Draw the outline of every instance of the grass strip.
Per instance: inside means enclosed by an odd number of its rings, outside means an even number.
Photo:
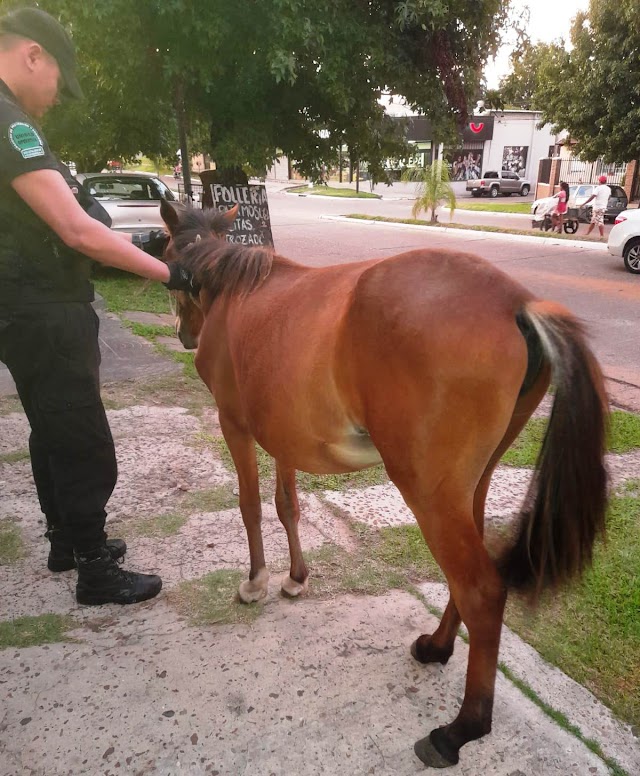
[[[207,489],[189,492],[184,496],[181,507],[190,514],[197,512],[213,512],[224,511],[239,507],[239,498],[234,492],[234,486],[230,483]]]
[[[478,231],[540,237],[550,239],[571,240],[576,239],[574,235],[559,234],[532,229],[528,230],[506,228],[484,225],[479,225],[461,224],[453,222],[437,222],[433,224],[429,221],[417,219],[403,219],[363,214],[345,214],[345,218],[360,220],[376,221],[388,223],[398,223],[416,226],[425,226],[443,229],[451,228],[461,230]],[[579,239],[586,239],[582,237]]]
[[[531,202],[514,203],[478,202],[472,202],[464,200],[457,200],[455,210],[493,212],[510,213],[514,213],[531,215]]]
[[[116,269],[101,267],[95,269],[93,281],[96,290],[104,299],[108,310],[117,313],[128,311],[138,311],[158,313],[171,313],[170,295],[161,283],[148,280]]]
[[[29,450],[25,448],[26,449],[21,449],[0,455],[0,464],[12,464],[24,461],[30,459],[30,454]]]
[[[0,567],[15,563],[26,555],[26,550],[19,527],[16,521],[9,518],[0,518]]]
[[[119,532],[123,534],[125,538],[142,537],[160,539],[175,535],[179,532],[180,528],[186,523],[188,518],[186,514],[178,513],[172,513],[144,518],[119,523]]]
[[[591,691],[620,718],[636,726],[640,726],[640,497],[640,480],[627,482],[610,501],[607,517],[607,539],[596,544],[593,563],[580,580],[564,591],[545,596],[534,614],[516,598],[508,603],[506,621],[511,628],[536,649],[544,658]]]
[[[186,617],[192,625],[250,624],[259,616],[263,609],[259,603],[245,604],[240,602],[237,595],[238,586],[246,576],[245,572],[233,569],[223,569],[208,574],[201,578],[184,582],[166,595],[168,599],[182,615]]]
[[[185,377],[194,380],[200,380],[199,376],[195,367],[195,351],[176,351],[162,343],[158,342],[157,338],[161,336],[168,337],[175,337],[175,329],[171,326],[152,324],[145,324],[123,320],[123,324],[135,334],[149,340],[154,346],[159,353],[171,359],[183,367],[182,372]]]
[[[605,755],[598,742],[585,736],[580,728],[570,722],[566,716],[541,699],[539,695],[525,682],[519,679],[504,663],[500,662],[499,668],[506,678],[511,682],[530,700],[557,724],[582,742],[591,751],[605,763],[613,776],[630,776],[613,758]]]
[[[7,415],[18,412],[22,413],[23,409],[22,405],[17,394],[1,397],[0,398],[0,415]]]
[[[536,462],[546,430],[548,422],[547,418],[534,417],[529,420],[521,433],[503,457],[501,463],[518,467],[533,467]],[[607,439],[607,448],[610,453],[621,454],[640,448],[640,416],[625,411],[615,410],[610,415],[610,422]]]
[[[146,380],[130,380],[104,384],[101,389],[104,406],[110,410],[122,409],[141,404],[174,407],[184,407],[194,414],[199,415],[203,409],[213,407],[214,403],[211,395],[199,378],[190,374],[173,373]]]
[[[67,631],[77,626],[72,617],[55,614],[44,614],[36,617],[29,616],[0,622],[0,650],[11,648],[23,648],[59,642],[73,641],[65,635]]]
[[[316,186],[312,187],[304,186],[299,186],[287,189],[287,193],[311,195],[318,195],[331,197],[346,198],[381,199],[380,195],[362,191],[356,192],[355,189],[345,188],[340,188],[328,186]]]

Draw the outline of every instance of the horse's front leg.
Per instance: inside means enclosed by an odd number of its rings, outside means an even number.
[[[276,461],[277,476],[276,493],[275,501],[278,515],[287,533],[291,563],[289,576],[283,579],[281,588],[284,595],[291,597],[295,597],[307,591],[308,571],[302,553],[298,532],[299,517],[300,513],[296,487],[295,470],[283,467]]]
[[[239,504],[248,539],[250,558],[250,570],[249,579],[242,582],[239,587],[239,598],[246,603],[255,602],[267,596],[269,575],[266,567],[261,526],[262,516],[255,443],[252,435],[233,421],[220,415],[220,424],[237,472],[239,487]]]

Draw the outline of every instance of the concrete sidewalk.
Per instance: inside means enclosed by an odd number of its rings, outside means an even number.
[[[405,776],[427,772],[412,752],[413,742],[454,717],[463,691],[468,648],[460,641],[448,666],[420,666],[409,656],[408,645],[420,632],[433,630],[438,621],[407,593],[393,592],[381,597],[343,596],[333,601],[268,601],[263,615],[251,626],[187,627],[164,600],[131,609],[107,612],[88,626],[69,633],[77,644],[57,644],[0,654],[0,669],[5,697],[0,736],[1,776],[56,776],[60,774],[128,774],[248,776],[365,776]],[[493,734],[462,748],[460,764],[449,772],[467,776],[604,776],[610,769],[575,737],[558,726],[500,673],[497,681]],[[598,718],[601,733],[620,732],[591,696],[589,716]],[[639,773],[632,742],[627,748],[628,774]],[[566,700],[584,702],[579,692]]]
[[[194,610],[184,607],[183,585],[218,570],[247,568],[246,537],[238,508],[194,506],[178,531],[139,536],[138,524],[183,510],[185,496],[234,488],[235,478],[207,437],[220,435],[212,409],[195,416],[179,406],[137,405],[107,412],[116,442],[120,479],[110,503],[110,533],[132,538],[125,567],[162,574],[165,585],[158,599],[133,607],[80,607],[74,602],[75,572],[53,575],[46,570],[46,551],[28,461],[18,454],[27,447],[28,426],[22,413],[0,415],[0,489],[0,518],[18,527],[28,554],[13,565],[0,567],[0,621],[49,614],[71,617],[70,642],[0,650],[0,776],[126,775],[311,776],[408,776],[426,772],[411,750],[415,741],[456,715],[463,692],[468,648],[461,638],[448,666],[416,664],[408,650],[417,635],[434,631],[438,621],[417,597],[393,588],[380,595],[323,594],[323,576],[311,566],[310,593],[304,600],[286,600],[279,595],[279,578],[287,570],[287,540],[267,490],[262,508],[266,555],[273,573],[269,597],[253,609],[258,616],[251,624],[192,621]],[[610,773],[604,761],[533,703],[502,673],[497,680],[493,733],[462,748],[461,761],[450,773],[468,776],[585,776]],[[504,628],[500,659],[540,700],[562,714],[631,776],[640,772],[639,739],[587,691],[542,660],[516,636]],[[301,493],[301,538],[305,552],[354,552],[357,522],[375,529],[414,522],[396,489],[389,483],[360,490]],[[499,466],[487,505],[488,522],[498,525],[509,519],[525,492],[531,471]],[[639,453],[609,457],[615,484],[637,476]],[[431,583],[419,587],[429,606],[441,611],[447,596],[444,586]]]

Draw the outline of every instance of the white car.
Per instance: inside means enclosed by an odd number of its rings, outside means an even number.
[[[112,220],[112,229],[127,232],[138,232],[164,228],[164,223],[160,215],[160,205],[162,197],[173,202],[176,198],[170,189],[156,175],[141,173],[85,173],[76,175],[77,179],[87,190],[108,212]]]
[[[630,209],[622,212],[615,218],[615,224],[609,233],[607,247],[610,254],[623,258],[626,269],[633,274],[640,274],[640,209]]]
[[[587,223],[591,222],[593,201],[588,205],[584,207],[585,202],[592,196],[597,184],[581,184],[570,186],[570,192],[568,202],[568,207],[573,208],[578,208],[580,211],[580,219]],[[621,186],[613,184],[608,184],[611,192],[605,212],[605,221],[609,221],[614,222],[617,216],[628,207],[628,199],[625,191]]]

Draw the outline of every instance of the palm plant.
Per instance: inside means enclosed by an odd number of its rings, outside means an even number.
[[[450,218],[452,218],[456,205],[456,196],[451,186],[448,167],[442,160],[437,160],[433,164],[422,167],[407,168],[402,175],[402,180],[406,182],[417,182],[416,191],[417,196],[412,208],[412,217],[416,220],[421,211],[431,211],[430,223],[437,223],[436,210],[442,203],[447,203],[450,209]]]

